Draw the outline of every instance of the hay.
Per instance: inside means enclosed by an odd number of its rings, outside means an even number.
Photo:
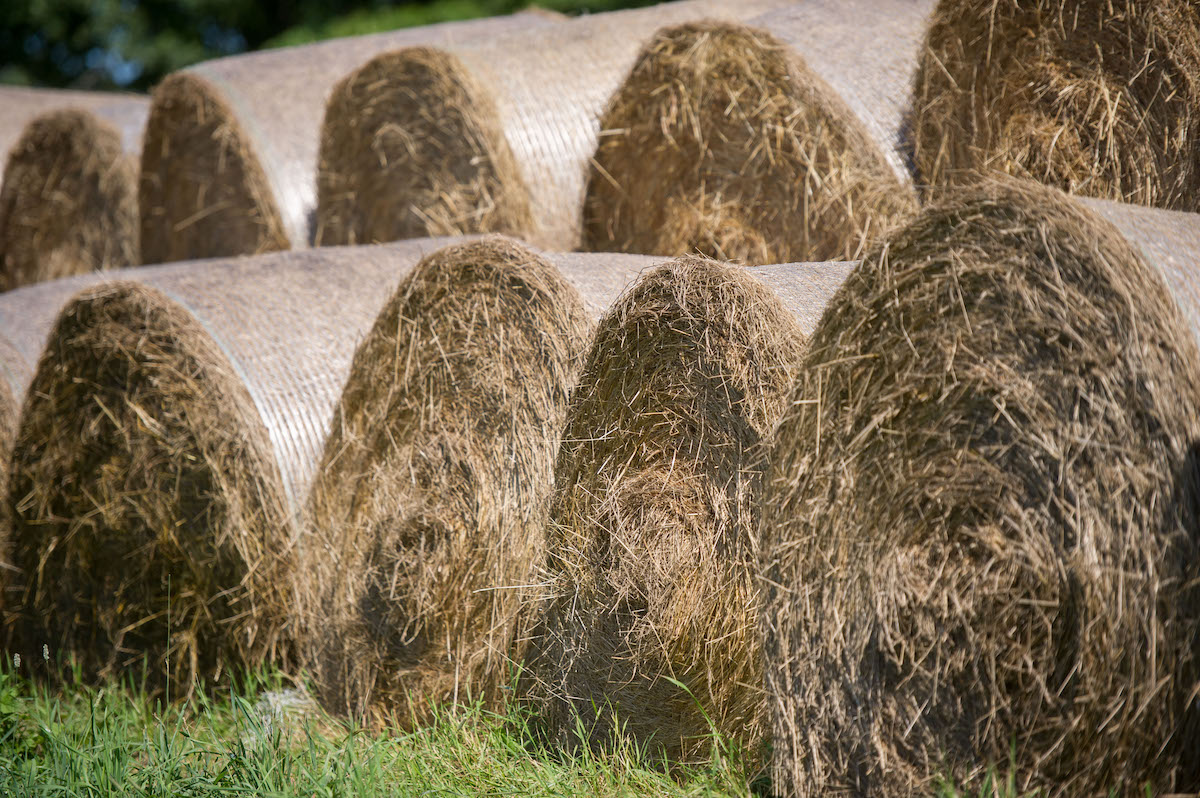
[[[541,622],[533,633],[527,675],[517,689],[532,706],[547,742],[570,749],[581,743],[610,746],[615,723],[655,761],[698,763],[710,757],[711,727],[755,754],[761,741],[765,716],[756,610],[758,590],[752,579],[760,473],[754,464],[759,446],[784,408],[804,335],[790,309],[747,271],[690,256],[647,273],[605,316],[593,341],[569,414],[555,471],[556,490],[547,537],[547,598]],[[823,277],[809,281],[791,271],[818,294]]]
[[[1200,13],[1192,0],[1033,0],[943,0],[934,16],[913,92],[915,159],[921,178],[932,186],[959,184],[977,171],[994,171],[1027,177],[1076,193],[1180,210],[1200,210]]]
[[[10,290],[24,284],[86,272],[138,264],[138,230],[136,161],[124,152],[118,131],[86,111],[71,109],[50,112],[33,120],[9,154],[0,191],[0,291]]]
[[[334,82],[379,52],[420,43],[445,43],[493,35],[506,29],[554,23],[531,14],[503,18],[449,23],[246,54],[202,63],[168,77],[155,91],[143,156],[141,192],[143,260],[148,263],[253,253],[307,247],[314,238],[315,177],[319,134],[328,93]]]
[[[228,670],[290,660],[287,623],[291,609],[291,572],[300,529],[296,522],[355,343],[368,328],[391,286],[434,242],[410,242],[403,246],[358,250],[326,250],[132,270],[83,292],[63,309],[32,379],[12,456],[7,502],[13,514],[13,560],[24,573],[14,646],[32,665],[46,644],[57,664],[73,657],[87,679],[146,669],[149,684],[176,695],[196,688],[195,679],[220,680]]]
[[[781,423],[764,490],[762,532],[766,682],[772,703],[776,792],[796,797],[844,791],[879,796],[929,794],[943,776],[967,794],[979,791],[988,765],[1014,777],[1015,794],[1090,795],[1193,792],[1200,786],[1194,688],[1198,678],[1197,442],[1200,353],[1162,281],[1111,226],[1048,188],[992,181],[928,212],[863,261],[832,303],[810,341],[790,408]]]
[[[603,133],[587,178],[583,245],[590,249],[682,254],[693,252],[749,263],[853,259],[869,241],[916,211],[916,200],[903,154],[902,113],[924,19],[931,3],[899,0],[857,0],[853,2],[805,2],[740,25],[703,22],[661,30],[645,48],[602,117]]]
[[[4,107],[4,114],[0,118],[0,158],[7,162],[10,149],[22,136],[28,123],[38,116],[57,110],[72,108],[89,111],[120,131],[124,148],[130,152],[138,152],[150,101],[138,95],[121,93],[75,91],[51,89],[39,89],[11,86],[0,86],[0,107]]]
[[[547,249],[570,250],[579,246],[584,171],[596,144],[597,120],[604,105],[633,61],[642,42],[657,26],[712,15],[740,17],[781,5],[785,0],[693,0],[640,9],[590,15],[552,26],[451,45],[423,47],[383,54],[338,84],[331,97],[322,134],[317,209],[322,243],[364,243],[427,235],[499,232],[520,236]]]
[[[495,707],[512,675],[513,642],[534,586],[550,490],[551,471],[567,400],[592,323],[576,291],[547,260],[513,243],[497,238],[445,249],[424,260],[399,288],[356,353],[310,499],[313,545],[305,549],[301,603],[308,664],[323,704],[330,710],[373,722],[388,718],[404,726],[425,721],[431,703],[482,700]]]

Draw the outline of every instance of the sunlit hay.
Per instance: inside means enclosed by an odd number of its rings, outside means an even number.
[[[553,467],[567,401],[592,324],[578,294],[549,263],[522,247],[499,238],[445,249],[426,258],[401,285],[357,351],[310,498],[311,538],[298,572],[301,637],[320,699],[331,710],[375,722],[387,718],[403,725],[423,722],[432,704],[480,699],[498,706],[522,651],[518,629],[536,582]]]
[[[380,55],[340,82],[331,94],[323,130],[318,181],[319,244],[371,243],[432,235],[454,235],[485,232],[522,233],[533,224],[527,190],[505,138],[495,105],[453,55],[433,48],[415,47]]]
[[[83,272],[138,264],[137,165],[124,151],[119,133],[86,110],[52,111],[33,120],[8,156],[0,195],[0,291]]]
[[[933,186],[963,182],[979,171],[995,171],[1028,177],[1071,192],[1178,210],[1200,210],[1200,13],[1190,0],[999,0],[943,0],[936,11],[915,83],[913,127],[916,165],[923,180]]]
[[[290,249],[290,244],[270,185],[246,132],[220,94],[201,77],[178,72],[164,80],[155,90],[143,144],[139,190],[141,258],[144,264],[258,253]]]
[[[292,542],[279,469],[266,431],[246,387],[220,349],[193,315],[155,289],[135,283],[115,283],[87,290],[62,311],[30,386],[12,458],[8,500],[14,513],[13,558],[26,580],[17,638],[29,664],[40,662],[43,644],[57,662],[72,658],[88,679],[145,672],[150,686],[169,686],[172,696],[191,691],[199,678],[217,679],[230,661],[253,665],[283,659],[281,632],[288,607],[285,552]]]
[[[703,22],[664,29],[648,44],[601,120],[602,135],[588,178],[584,212],[585,248],[675,255],[697,251],[717,257],[754,263],[852,259],[869,240],[915,211],[916,199],[911,187],[902,184],[859,120],[802,59],[768,32],[740,25]]]
[[[691,256],[650,271],[601,320],[570,409],[555,472],[556,491],[547,538],[547,598],[542,621],[533,634],[527,675],[518,689],[531,704],[547,742],[571,750],[581,743],[603,748],[612,744],[616,724],[654,760],[698,764],[711,758],[713,730],[755,755],[763,740],[765,715],[757,615],[758,587],[753,577],[760,477],[757,452],[785,405],[804,338],[794,318],[780,300],[742,269]]]
[[[980,791],[991,767],[1014,778],[1013,794],[1088,795],[1194,793],[1200,785],[1196,696],[1200,595],[1197,518],[1200,354],[1164,283],[1111,226],[1049,188],[1007,180],[988,183],[930,210],[865,259],[832,303],[812,337],[771,457],[763,500],[762,541],[766,683],[772,706],[775,790],[789,796],[930,794],[943,778],[968,795]]]

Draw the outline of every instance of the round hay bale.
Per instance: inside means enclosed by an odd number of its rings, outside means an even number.
[[[867,242],[916,212],[916,198],[904,157],[903,112],[925,18],[932,3],[925,0],[816,0],[764,15],[744,25],[701,22],[663,29],[649,42],[603,114],[601,139],[588,172],[584,213],[584,245],[587,249],[650,252],[671,255],[699,252],[724,259],[760,263],[856,258]]]
[[[323,704],[333,711],[374,722],[388,718],[404,726],[424,722],[431,704],[475,700],[496,706],[522,648],[521,613],[535,591],[553,465],[567,400],[592,323],[577,291],[548,260],[503,238],[449,247],[425,259],[400,286],[357,351],[310,498],[311,540],[299,570],[306,660]]]
[[[773,714],[775,790],[784,795],[910,795],[931,793],[942,779],[973,795],[995,767],[1000,779],[1011,774],[1017,795],[1187,794],[1200,787],[1197,709],[1200,551],[1197,515],[1200,353],[1159,274],[1107,223],[1052,189],[1008,180],[985,184],[927,212],[864,260],[832,303],[811,338],[789,410],[780,424],[764,490],[762,530],[766,683]]]
[[[143,262],[152,263],[196,258],[219,257],[307,247],[314,239],[313,223],[318,142],[327,96],[334,82],[379,52],[422,43],[440,44],[496,35],[499,31],[554,23],[533,15],[520,14],[509,17],[448,23],[258,52],[205,62],[168,77],[154,92],[141,169],[141,241]]]
[[[26,127],[34,118],[52,111],[73,108],[89,111],[120,131],[124,148],[130,152],[138,152],[149,106],[149,100],[139,95],[110,92],[93,92],[6,86],[0,86],[0,107],[4,107],[4,114],[0,118],[0,157],[6,162],[11,148],[24,135]]]
[[[369,327],[392,285],[428,250],[444,243],[426,241],[373,249],[335,249],[130,270],[85,291],[68,304],[57,321],[32,379],[12,456],[7,501],[13,516],[13,558],[24,580],[14,647],[32,664],[47,645],[54,666],[73,659],[89,679],[144,667],[149,684],[181,694],[195,689],[197,679],[218,680],[228,670],[290,660],[287,622],[291,609],[291,574],[300,530],[297,520],[355,344]]]
[[[118,131],[86,110],[70,109],[50,112],[34,119],[9,154],[0,191],[0,292],[25,284],[87,272],[139,264],[136,161],[124,151]]]
[[[604,105],[632,63],[643,40],[659,25],[714,15],[739,18],[781,5],[785,0],[690,0],[646,8],[583,16],[561,24],[468,42],[414,48],[380,55],[340,82],[331,95],[322,133],[317,206],[318,242],[330,244],[366,243],[429,235],[499,232],[515,235],[552,250],[572,250],[580,243],[583,176],[597,139],[597,121]]]
[[[784,409],[804,336],[790,309],[749,271],[690,255],[649,272],[605,315],[593,340],[569,413],[554,475],[555,491],[547,534],[546,604],[532,639],[519,694],[533,706],[541,734],[554,746],[611,745],[617,727],[655,760],[696,764],[711,757],[712,729],[756,755],[765,720],[756,607],[758,590],[752,575],[761,470],[755,463],[759,447]],[[824,279],[791,269],[794,277],[815,291]]]
[[[933,187],[961,183],[982,170],[1024,176],[1074,193],[1178,210],[1200,211],[1200,12],[1192,0],[1032,0],[942,0],[934,15],[915,82],[913,130],[916,166],[921,179]]]

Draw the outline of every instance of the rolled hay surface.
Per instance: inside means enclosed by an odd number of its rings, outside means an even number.
[[[11,148],[23,135],[28,124],[35,118],[52,111],[73,108],[89,111],[118,130],[124,147],[129,152],[138,152],[149,108],[149,99],[138,95],[112,92],[95,92],[4,86],[0,86],[0,106],[5,112],[0,116],[0,155],[6,162]]]
[[[385,248],[335,249],[129,270],[116,282],[98,280],[66,306],[50,334],[28,394],[12,456],[7,502],[13,514],[13,558],[24,580],[13,648],[38,665],[45,644],[55,663],[71,655],[89,679],[145,668],[149,683],[180,695],[196,688],[195,679],[219,680],[228,669],[291,661],[287,622],[291,607],[291,571],[299,538],[299,514],[353,350],[398,279],[428,250],[446,242],[416,241]]]
[[[765,273],[689,256],[649,272],[605,315],[594,338],[570,408],[555,471],[555,492],[547,534],[546,597],[540,621],[532,633],[526,673],[517,691],[533,707],[538,729],[554,747],[610,746],[617,726],[653,760],[696,764],[710,760],[713,728],[755,757],[763,740],[766,717],[757,617],[758,587],[753,577],[761,480],[760,449],[785,407],[802,349],[806,317],[833,295],[847,270],[842,264],[774,267]],[[792,290],[786,301],[768,287],[774,281]]]
[[[977,0],[943,0],[934,14],[913,92],[915,163],[922,180],[933,187],[961,183],[981,171],[993,171],[1031,178],[1077,194],[1184,211],[1200,211],[1200,12],[1190,0],[1036,0],[1032,2]]]
[[[506,30],[551,25],[553,21],[532,14],[441,24],[247,54],[201,63],[168,77],[154,92],[141,169],[141,254],[146,263],[238,255],[306,247],[312,242],[318,144],[327,96],[334,82],[380,52],[420,44],[443,44],[494,36]]]
[[[873,238],[916,212],[916,197],[907,165],[903,115],[924,25],[933,0],[813,0],[760,16],[744,25],[703,22],[663,29],[649,42],[603,114],[601,138],[587,175],[583,245],[588,249],[683,254],[694,252],[750,263],[854,259]]]
[[[342,80],[331,95],[322,133],[317,209],[319,241],[330,244],[367,243],[420,236],[491,232],[514,234],[548,250],[575,250],[580,242],[584,173],[597,141],[599,116],[644,42],[658,26],[711,16],[740,19],[782,5],[786,0],[689,0],[646,8],[590,15],[559,24],[456,45],[422,47],[382,54]]]
[[[9,154],[0,191],[0,291],[12,290],[20,285],[82,273],[138,264],[137,157],[125,151],[118,131],[85,109],[55,110],[32,120]]]
[[[1110,225],[1053,189],[1008,181],[988,183],[924,214],[864,260],[829,307],[810,341],[789,409],[779,427],[764,490],[762,532],[766,685],[772,703],[775,789],[786,796],[928,794],[943,777],[966,793],[980,788],[989,765],[1015,780],[1016,794],[1087,795],[1194,792],[1200,784],[1196,747],[1197,620],[1197,392],[1200,358],[1190,332],[1161,278]]]
[[[593,322],[587,305],[565,274],[584,275],[599,304],[647,264],[643,258],[594,258],[569,256],[564,267],[509,240],[496,237],[447,249],[427,258],[400,286],[357,351],[310,498],[313,546],[305,548],[300,595],[307,663],[326,708],[374,723],[387,719],[405,726],[425,722],[431,705],[479,700],[498,707],[522,653],[526,611],[535,592],[553,464],[569,393]]]

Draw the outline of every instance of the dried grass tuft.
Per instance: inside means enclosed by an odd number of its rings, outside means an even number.
[[[154,91],[143,144],[139,192],[141,221],[141,257],[146,264],[287,250],[291,246],[270,184],[247,133],[226,101],[204,78],[179,72],[165,79]]]
[[[535,589],[554,463],[567,401],[592,324],[577,291],[546,260],[515,244],[499,238],[447,248],[426,258],[401,285],[357,351],[310,498],[311,536],[300,573],[301,639],[323,703],[330,709],[374,721],[389,717],[403,725],[422,722],[431,704],[478,698],[497,705],[520,657],[522,613]]]
[[[8,155],[0,199],[0,292],[26,284],[86,272],[138,264],[137,166],[123,148],[120,133],[87,111],[70,109],[50,112],[32,120]]]
[[[1191,0],[943,0],[935,13],[913,93],[915,161],[924,182],[936,186],[959,183],[980,171],[993,171],[1031,178],[1073,193],[1177,210],[1200,210],[1200,11]]]
[[[662,30],[647,44],[624,84],[613,97],[601,121],[601,138],[589,173],[584,210],[584,247],[591,249],[678,255],[697,251],[717,258],[754,263],[854,259],[867,241],[917,210],[913,188],[901,183],[859,119],[801,57],[767,31],[735,24],[699,22]]]
[[[765,488],[762,526],[766,684],[772,703],[776,789],[787,796],[817,796],[842,791],[886,797],[930,793],[943,776],[974,795],[990,765],[1014,775],[1016,794],[1081,795],[1194,792],[1200,784],[1196,695],[1200,598],[1197,514],[1200,354],[1159,275],[1142,260],[1113,227],[1049,188],[1007,180],[987,183],[929,211],[865,259],[834,299],[809,343],[789,410],[780,425]]]
[[[784,407],[804,337],[785,305],[745,270],[692,256],[650,271],[606,314],[593,341],[569,414],[555,472],[556,491],[548,534],[546,605],[531,645],[527,675],[518,690],[534,707],[548,742],[563,747],[610,744],[616,722],[654,758],[695,764],[709,758],[712,728],[754,751],[762,741],[765,715],[757,621],[757,587],[750,571],[758,550],[754,539],[761,475],[753,460]],[[577,738],[577,719],[582,720],[585,739]]]

